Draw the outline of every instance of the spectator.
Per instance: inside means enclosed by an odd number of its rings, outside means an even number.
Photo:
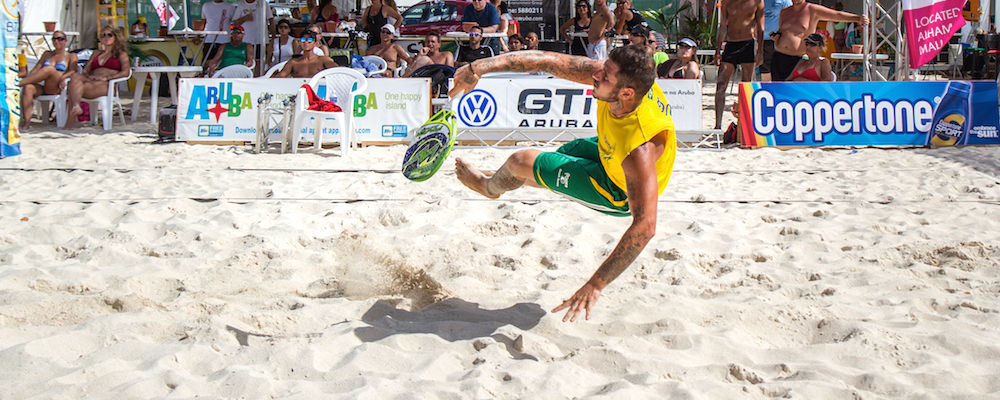
[[[524,49],[524,40],[519,34],[515,34],[510,36],[508,45],[509,47],[509,51],[519,51]]]
[[[302,48],[302,56],[294,58],[288,61],[282,69],[272,76],[279,78],[291,77],[298,78],[310,78],[319,72],[326,69],[339,66],[333,59],[325,55],[317,55],[313,50],[317,44],[319,36],[307,29],[299,40]]]
[[[332,0],[320,0],[313,17],[313,24],[319,24],[331,21],[335,22],[338,26],[340,22],[340,17],[336,6],[331,3]]]
[[[771,65],[774,52],[775,43],[773,34],[779,30],[780,13],[783,8],[793,5],[791,0],[764,0],[764,30],[763,53],[763,62],[758,67],[761,73],[761,81],[766,82],[771,82]]]
[[[843,52],[846,42],[846,30],[848,23],[843,21],[838,22],[834,23],[834,33],[833,38],[835,46],[835,52]],[[834,6],[834,10],[839,11],[844,11],[844,6],[842,2],[838,1]]]
[[[261,35],[267,36],[268,28],[262,33],[259,28],[260,20],[257,15],[260,5],[256,2],[259,0],[244,0],[237,3],[234,16],[233,25],[240,25],[244,27],[244,42],[252,45],[251,50],[250,57],[259,58],[264,54],[266,42],[262,40]],[[262,0],[264,8],[264,16],[260,16],[267,19],[266,27],[271,27],[273,23],[273,19],[272,12],[266,0]],[[263,66],[258,64],[254,75],[259,75],[259,71]]]
[[[637,26],[648,26],[641,15],[632,6],[632,0],[620,0],[614,11],[614,21],[615,32],[618,34],[624,34],[629,32]]]
[[[605,33],[613,33],[614,24],[615,18],[607,5],[607,0],[594,0],[594,12],[588,32],[588,46],[587,51],[588,57],[598,60],[605,60],[608,56],[608,41]]]
[[[471,7],[467,6],[463,12],[462,21],[462,30],[470,33],[472,28],[477,26],[481,28],[481,33],[491,33],[498,32],[501,21],[497,7],[485,0],[472,0]],[[484,40],[483,44],[490,47],[493,51],[494,55],[500,53],[500,46],[497,41],[491,40]]]
[[[700,77],[700,68],[695,58],[697,49],[697,45],[695,41],[689,38],[683,38],[678,43],[678,49],[676,58],[664,62],[656,67],[657,78],[664,79],[696,79]]]
[[[570,53],[573,55],[587,56],[587,48],[589,44],[589,39],[585,36],[570,36],[570,29],[572,28],[573,32],[578,34],[588,32],[591,21],[592,8],[587,0],[578,0],[575,7],[576,14],[574,18],[565,22],[560,28],[561,37],[565,40],[570,43]]]
[[[642,47],[648,54],[652,55],[652,50],[649,45],[649,31],[641,26],[636,26],[629,31],[629,36],[630,44]]]
[[[214,1],[202,3],[202,16],[206,21],[205,29],[211,31],[226,31],[229,26],[232,25],[232,19],[235,12],[235,6],[223,0],[212,0]],[[220,46],[230,40],[226,35],[207,35],[205,39],[205,43],[210,43],[208,50],[204,53],[203,64],[214,57]]]
[[[360,20],[362,30],[368,33],[368,46],[371,47],[380,43],[381,39],[379,31],[386,23],[391,23],[397,32],[402,22],[402,18],[393,0],[372,0],[372,4],[366,8]]]
[[[454,55],[450,52],[440,52],[440,35],[435,32],[430,32],[425,37],[424,45],[404,75],[411,77],[430,77],[432,80],[432,96],[445,95],[448,89],[448,79],[452,77],[455,71],[454,62]]]
[[[315,54],[319,56],[329,56],[330,52],[329,47],[324,43],[322,33],[322,28],[317,24],[309,24],[304,32],[311,32],[315,35],[316,41],[316,45],[311,49]]]
[[[537,33],[533,32],[529,32],[524,36],[525,44],[525,50],[538,50],[539,38]]]
[[[130,36],[136,38],[146,38],[148,35],[148,26],[146,22],[146,18],[143,16],[139,16],[136,21],[136,22],[131,25],[130,30]]]
[[[316,0],[307,0],[305,4],[299,8],[293,8],[291,12],[292,17],[299,20],[304,23],[308,23],[312,16],[312,13],[316,11],[317,7]]]
[[[55,31],[52,35],[53,50],[45,51],[30,72],[20,80],[19,84],[22,88],[21,97],[21,109],[22,113],[21,126],[22,131],[28,129],[33,110],[33,100],[40,95],[51,95],[58,94],[64,85],[64,79],[69,77],[78,70],[77,55],[66,51],[67,37],[63,31]]]
[[[413,59],[400,45],[393,43],[395,37],[394,26],[387,23],[379,30],[382,36],[380,44],[368,48],[366,54],[379,56],[386,61],[387,69],[385,76],[392,77],[394,71],[399,65],[399,60],[406,61],[408,65],[413,63]]]
[[[665,52],[666,48],[666,44],[664,36],[658,32],[650,29],[648,43],[652,50],[654,62],[657,66],[666,61],[669,60],[669,56]]]
[[[505,52],[509,51],[507,43],[511,34],[516,34],[516,27],[512,33],[511,31],[512,21],[513,19],[508,8],[507,2],[503,0],[492,0],[489,2],[497,8],[501,20],[497,32],[505,34],[500,37],[498,41],[502,51]]]
[[[290,35],[291,29],[290,22],[286,19],[277,21],[276,28],[279,35],[269,43],[267,53],[270,54],[270,60],[268,64],[268,68],[291,59],[293,55],[297,54],[301,51],[298,40]]]
[[[863,25],[859,24],[851,24],[855,29],[850,30],[846,38],[846,47],[849,48],[853,47],[855,45],[863,45],[864,42],[863,37]]]
[[[83,111],[80,105],[81,98],[91,99],[107,95],[109,80],[126,77],[130,72],[130,62],[125,43],[118,29],[107,24],[100,31],[100,44],[103,50],[97,51],[93,54],[81,73],[72,73],[67,91],[68,95],[67,109],[69,110],[66,128],[72,128],[77,118]]]
[[[820,56],[825,45],[825,41],[822,35],[814,33],[806,37],[805,41],[807,58],[800,59],[788,79],[790,81],[831,81],[835,80],[829,60]]]
[[[225,44],[207,64],[206,76],[212,76],[215,71],[232,65],[237,65],[241,64],[250,67],[254,61],[252,58],[253,52],[253,45],[244,42],[245,32],[242,26],[238,25],[233,25],[230,29],[230,42]]]
[[[491,57],[495,55],[492,49],[488,47],[482,46],[482,39],[483,28],[476,26],[469,31],[469,45],[461,47],[455,63],[455,67],[460,67],[476,60]]]

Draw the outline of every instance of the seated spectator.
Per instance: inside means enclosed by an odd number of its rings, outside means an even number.
[[[821,52],[825,45],[825,40],[822,35],[814,33],[806,37],[805,41],[807,58],[800,59],[795,68],[789,77],[788,81],[832,81],[835,79],[833,74],[831,65],[828,59],[821,57]]]
[[[539,37],[537,33],[533,32],[529,32],[524,36],[525,44],[525,50],[538,50],[539,41]]]
[[[656,69],[658,79],[696,79],[700,77],[700,68],[695,58],[697,47],[696,43],[691,38],[684,38],[679,41],[677,54],[674,59],[663,62]]]
[[[648,54],[652,55],[654,48],[650,47],[649,40],[650,36],[649,34],[649,30],[641,26],[636,26],[629,31],[629,36],[630,44],[642,47]]]
[[[463,46],[459,49],[459,53],[455,62],[455,67],[460,67],[476,60],[491,57],[495,55],[490,47],[481,46],[483,38],[482,36],[483,30],[480,26],[475,26],[468,32],[469,38],[469,46]]]
[[[508,45],[509,47],[509,51],[519,51],[524,49],[524,42],[523,38],[519,35],[516,34],[509,37],[509,41]]]
[[[278,37],[274,38],[268,46],[267,54],[270,54],[269,68],[282,62],[285,62],[292,58],[292,56],[301,52],[299,41],[290,35],[291,29],[290,23],[287,19],[283,19],[277,22],[276,28],[278,32]]]
[[[313,32],[308,30],[303,33],[301,38],[299,39],[302,51],[302,55],[289,60],[281,70],[273,75],[273,77],[280,78],[290,77],[299,78],[310,78],[325,69],[337,67],[338,65],[330,56],[318,55],[313,51],[317,44],[317,35]]]
[[[210,76],[214,74],[216,70],[224,68],[229,66],[242,64],[248,67],[252,66],[254,61],[252,57],[255,53],[251,44],[243,42],[244,34],[243,26],[233,24],[230,28],[230,41],[223,46],[207,64],[206,76]]]
[[[648,43],[652,51],[654,61],[657,66],[670,59],[666,52],[666,44],[664,36],[658,32],[650,29],[649,34]]]
[[[136,21],[136,22],[131,25],[130,30],[130,36],[134,38],[146,38],[148,35],[148,26],[146,22],[146,18],[143,16],[139,16]]]
[[[22,114],[21,125],[22,130],[28,130],[33,110],[34,99],[40,95],[51,95],[58,94],[64,86],[64,79],[69,77],[78,70],[77,58],[76,54],[66,51],[67,37],[63,31],[55,31],[52,35],[53,50],[45,51],[30,72],[23,77],[19,84],[22,88],[21,99]]]
[[[643,18],[636,9],[632,8],[632,0],[620,0],[616,5],[614,12],[614,29],[617,34],[624,34],[639,26],[648,26],[645,22]]]
[[[379,44],[367,49],[366,55],[375,55],[380,57],[386,61],[387,69],[385,76],[392,77],[394,71],[399,65],[399,60],[406,61],[408,65],[413,63],[413,58],[399,45],[394,42],[395,36],[394,25],[386,23],[380,30],[381,40]]]
[[[67,103],[68,117],[66,125],[67,129],[72,128],[77,118],[83,111],[80,102],[82,98],[91,99],[107,95],[109,80],[126,77],[130,72],[130,61],[125,43],[118,28],[107,25],[100,30],[100,42],[102,50],[94,52],[81,73],[72,73],[67,90]]]
[[[324,43],[322,33],[322,28],[317,24],[311,24],[307,26],[305,32],[311,32],[315,35],[316,43],[312,50],[316,55],[321,56],[329,56],[330,52],[329,47]]]
[[[428,77],[432,78],[432,95],[435,97],[442,94],[446,94],[448,89],[448,79],[452,77],[455,71],[454,62],[454,57],[451,52],[440,52],[440,35],[435,32],[426,34],[424,44],[419,53],[415,58],[413,63],[409,67],[404,75],[410,77]]]

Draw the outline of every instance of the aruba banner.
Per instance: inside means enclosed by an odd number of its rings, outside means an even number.
[[[739,115],[740,141],[745,146],[757,147],[772,146],[893,146],[1000,145],[997,87],[994,81],[941,81],[937,82],[819,82],[741,83],[739,93]]]
[[[1,0],[4,8],[0,15],[0,23],[3,27],[4,32],[0,37],[0,47],[4,51],[0,63],[4,73],[0,73],[0,88],[3,92],[4,98],[0,105],[0,159],[20,154],[20,137],[18,128],[20,120],[20,89],[18,85],[18,57],[15,51],[19,34],[19,19],[17,1],[13,0]]]
[[[227,79],[193,78],[180,80],[177,122],[177,141],[242,141],[251,142],[256,141],[257,99],[265,93],[272,94],[272,105],[280,103],[284,98],[296,96],[299,88],[309,79],[285,78],[249,79]],[[356,142],[409,142],[408,133],[412,128],[422,125],[430,115],[430,78],[381,78],[368,80],[367,91],[356,95],[351,104],[346,106],[336,99],[331,99],[346,110],[353,109]],[[325,86],[320,86],[316,94],[326,99]],[[325,139],[333,140],[338,133],[331,132],[323,134]],[[306,141],[312,140],[312,132],[301,136]],[[275,129],[273,138],[280,141]]]
[[[903,18],[906,29],[908,51],[910,68],[916,69],[933,59],[948,42],[954,34],[964,26],[966,22],[962,13],[966,0],[902,0]]]

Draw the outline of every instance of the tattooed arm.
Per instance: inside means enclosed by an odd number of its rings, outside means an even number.
[[[567,308],[563,321],[575,321],[577,316],[584,310],[586,319],[589,319],[591,308],[600,296],[602,290],[623,272],[637,257],[655,233],[657,210],[658,184],[655,163],[665,149],[665,135],[658,135],[652,140],[638,147],[622,163],[626,178],[629,205],[633,220],[612,252],[593,275],[571,298],[552,310],[553,314]]]
[[[603,67],[603,62],[580,56],[573,56],[561,53],[537,51],[517,51],[475,61],[458,69],[454,75],[454,87],[448,94],[453,95],[461,91],[467,92],[473,89],[481,76],[489,72],[545,72],[550,73],[560,78],[584,84],[593,84],[592,74]]]

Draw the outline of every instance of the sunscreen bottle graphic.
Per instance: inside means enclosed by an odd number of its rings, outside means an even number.
[[[959,81],[952,81],[948,85],[945,93],[933,114],[928,144],[933,147],[942,146],[950,146],[960,144],[969,130],[971,108],[970,103],[970,97],[972,90],[971,83]]]

